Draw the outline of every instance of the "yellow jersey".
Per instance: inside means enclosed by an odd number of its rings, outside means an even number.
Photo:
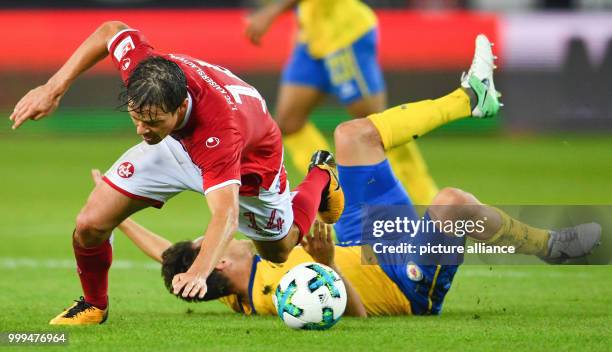
[[[365,4],[358,0],[301,0],[298,5],[297,12],[300,29],[299,40],[307,45],[311,56],[318,58],[322,58],[338,50],[348,46],[376,26],[377,20],[373,11]]]
[[[345,279],[349,280],[359,294],[367,312],[370,316],[395,315],[404,315],[411,314],[410,304],[408,300],[398,287],[384,272],[378,265],[362,265],[361,246],[341,247],[337,246],[335,252],[335,262]],[[293,249],[287,261],[282,264],[276,264],[259,258],[259,256],[254,256],[249,288],[249,297],[240,297],[236,295],[231,295],[218,299],[235,311],[246,314],[275,315],[276,311],[273,302],[272,297],[281,278],[288,270],[301,263],[314,261],[302,247],[299,246]]]

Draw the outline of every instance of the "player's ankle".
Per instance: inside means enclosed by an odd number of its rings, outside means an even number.
[[[472,112],[477,106],[478,104],[478,97],[475,91],[471,88],[460,87],[468,96],[470,101],[470,108]]]

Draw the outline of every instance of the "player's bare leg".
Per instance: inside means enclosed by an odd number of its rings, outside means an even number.
[[[361,118],[385,110],[387,102],[387,97],[386,92],[382,92],[371,96],[365,96],[358,100],[353,102],[346,106],[348,113],[354,118]]]
[[[79,277],[85,295],[69,308],[50,321],[51,325],[75,325],[98,324],[102,323],[106,320],[108,313],[108,273],[112,259],[112,249],[109,239],[114,228],[130,215],[151,205],[143,201],[131,199],[112,188],[104,182],[100,182],[92,192],[77,218],[76,225],[73,235],[73,244]]]
[[[468,220],[477,221],[487,219],[484,223],[484,231],[474,231],[467,234],[472,238],[490,245],[505,246],[514,246],[517,253],[535,255],[547,262],[555,264],[562,263],[568,259],[586,256],[599,244],[601,236],[601,226],[595,223],[581,224],[573,227],[556,230],[541,229],[530,226],[511,217],[501,210],[481,203],[474,195],[456,188],[444,188],[437,195],[428,211],[433,220],[449,221]]]
[[[339,165],[348,166],[373,165],[380,163],[386,159],[385,151],[383,147],[381,137],[373,123],[368,119],[362,118],[345,122],[336,127],[334,134],[334,140],[336,148],[336,159]]]
[[[259,255],[266,260],[276,263],[282,263],[286,261],[292,249],[297,245],[301,238],[300,230],[294,223],[290,229],[288,234],[283,239],[276,241],[253,241]]]
[[[404,186],[408,192],[414,204],[429,204],[438,191],[437,186],[429,172],[425,161],[416,142],[412,142],[386,151],[387,158],[389,161],[396,176]],[[353,118],[362,118],[385,110],[386,106],[386,95],[384,92],[371,96],[365,97],[347,106],[349,112]]]
[[[257,249],[261,256],[268,260],[279,263],[286,261],[290,252],[310,230],[317,213],[323,222],[330,224],[337,222],[344,209],[344,195],[337,176],[336,163],[332,154],[326,151],[318,151],[312,156],[307,175],[294,191],[295,195],[292,200],[292,206],[294,221],[288,234],[282,239],[274,242],[262,241],[254,241]]]
[[[338,161],[341,165],[369,165],[384,161],[384,152],[409,143],[436,128],[447,123],[468,117],[483,118],[489,118],[495,116],[502,105],[498,102],[498,93],[495,89],[493,78],[495,56],[492,51],[492,45],[484,35],[478,35],[475,41],[475,51],[473,61],[467,73],[461,77],[461,87],[443,97],[436,99],[403,104],[369,116],[365,119],[358,119],[342,123],[336,129],[334,136]]]
[[[324,137],[313,124],[308,121],[313,109],[325,99],[325,93],[307,85],[282,84],[279,91],[279,95],[275,112],[274,117],[278,124],[283,135],[283,143],[293,161],[295,167],[299,169],[304,176],[307,172],[307,166],[313,152],[317,150],[329,150],[330,148],[328,143]]]
[[[314,108],[324,100],[326,95],[312,86],[289,84],[281,84],[279,91],[279,96],[277,102],[276,110],[274,117],[278,124],[284,136],[287,136],[297,132],[305,125]]]
[[[151,205],[147,202],[127,197],[104,182],[99,182],[90,195],[86,203],[77,216],[74,237],[77,244],[84,248],[97,247],[109,239],[112,231],[115,227],[132,214]]]

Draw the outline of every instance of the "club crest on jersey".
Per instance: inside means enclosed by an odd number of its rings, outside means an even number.
[[[217,147],[219,145],[220,141],[220,139],[216,137],[209,137],[206,141],[206,147],[211,148]]]
[[[128,69],[131,63],[131,62],[130,58],[127,58],[121,61],[121,69],[125,71],[126,70]]]
[[[122,40],[116,47],[113,53],[114,56],[117,61],[119,61],[131,50],[135,49],[135,46],[131,37],[132,36],[128,36]]]
[[[132,163],[128,162],[124,162],[119,165],[117,169],[117,173],[120,177],[125,178],[129,178],[134,175],[135,169]]]
[[[414,264],[408,264],[406,268],[406,271],[409,279],[413,281],[418,282],[422,280],[423,276],[422,272],[418,266]]]

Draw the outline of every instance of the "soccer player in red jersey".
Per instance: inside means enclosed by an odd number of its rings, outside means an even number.
[[[82,73],[110,54],[113,63],[119,71],[126,88],[123,95],[128,112],[144,142],[127,151],[105,175],[104,181],[95,188],[78,216],[73,236],[73,246],[84,297],[52,320],[50,324],[95,324],[105,322],[108,312],[108,272],[112,260],[111,235],[114,228],[130,215],[149,206],[161,207],[165,201],[184,190],[191,190],[205,194],[212,216],[206,230],[199,255],[187,272],[175,276],[173,282],[174,293],[186,297],[203,297],[207,290],[206,281],[237,228],[252,240],[261,256],[276,263],[285,261],[290,251],[308,231],[318,211],[323,221],[333,224],[342,214],[344,198],[335,173],[335,162],[330,153],[322,151],[314,154],[308,175],[294,192],[290,192],[283,163],[283,152],[280,130],[270,116],[265,102],[257,90],[226,69],[185,55],[160,53],[154,50],[141,33],[120,22],[112,21],[105,23],[86,39],[56,74],[45,84],[30,91],[19,101],[10,117],[14,130],[28,120],[38,120],[52,113],[74,80]]]

